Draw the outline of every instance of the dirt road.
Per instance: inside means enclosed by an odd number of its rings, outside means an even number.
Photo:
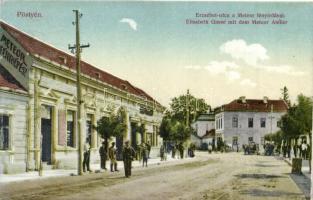
[[[273,157],[255,156],[245,156],[238,153],[216,154],[209,155],[205,153],[199,153],[196,159],[174,163],[169,163],[151,166],[147,168],[137,168],[133,170],[133,176],[125,179],[122,172],[112,174],[108,173],[96,174],[80,177],[67,177],[36,181],[29,181],[25,183],[10,184],[0,189],[0,198],[9,199],[98,199],[114,200],[143,199],[153,200],[158,199],[162,200],[169,199],[217,199],[235,199],[237,200],[242,199],[246,200],[255,199],[279,199],[283,200],[292,199],[305,199],[303,194],[289,176],[290,168],[286,163]]]

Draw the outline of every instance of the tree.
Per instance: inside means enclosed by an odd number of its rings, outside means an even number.
[[[281,128],[286,138],[295,138],[296,140],[302,135],[309,135],[310,141],[309,140],[310,146],[310,151],[312,147],[312,107],[313,103],[311,99],[307,97],[302,94],[301,94],[297,96],[297,100],[298,104],[293,106],[289,108],[287,114],[284,115],[281,120],[282,127]],[[311,170],[311,165],[309,165],[310,167],[310,172]],[[309,157],[310,157],[311,160],[311,154]]]
[[[172,117],[181,122],[186,122],[187,104],[187,97],[189,101],[189,109],[188,109],[190,114],[189,117],[189,122],[191,123],[202,113],[206,113],[210,108],[210,106],[206,103],[204,99],[199,98],[195,98],[195,97],[189,94],[190,95],[180,95],[179,97],[175,97],[173,98],[171,103],[170,104]]]
[[[291,104],[289,97],[288,89],[285,85],[281,90],[282,94],[282,99],[285,100],[285,101],[290,108]]]
[[[268,141],[273,141],[275,145],[280,145],[282,140],[283,140],[283,132],[280,130],[274,133],[266,134],[264,137],[265,140]]]
[[[124,135],[127,131],[127,124],[126,113],[124,109],[125,108],[120,108],[116,114],[115,114],[113,110],[110,115],[111,116],[106,117],[106,116],[101,117],[97,122],[97,126],[94,128],[98,131],[97,132],[105,142],[105,147],[107,150],[108,146],[108,142],[111,137],[120,137]]]
[[[192,129],[190,125],[201,113],[206,113],[211,107],[203,100],[205,99],[197,98],[189,94],[186,95],[182,95],[173,98],[170,104],[170,110],[166,110],[166,112],[162,120],[160,127],[160,136],[166,141],[176,141],[183,142],[187,140],[190,136]],[[189,124],[186,124],[187,111],[189,111]],[[189,107],[187,107],[187,98],[189,103],[188,102]]]
[[[298,104],[296,105],[291,106],[288,110],[287,114],[283,115],[281,120],[282,124],[281,128],[283,132],[287,138],[295,138],[300,136],[301,135],[309,134],[311,138],[311,136],[310,131],[311,133],[312,125],[312,100],[308,97],[307,97],[302,94],[299,94],[297,100]]]

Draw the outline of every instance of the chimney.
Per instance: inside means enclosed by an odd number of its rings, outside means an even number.
[[[266,104],[268,103],[268,98],[269,97],[265,96],[263,98],[263,103]]]
[[[246,97],[245,96],[241,96],[240,98],[239,96],[239,100],[243,103],[246,103]]]

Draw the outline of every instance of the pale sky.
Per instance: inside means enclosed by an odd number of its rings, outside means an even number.
[[[206,99],[207,103],[213,106],[219,106],[239,97],[244,96],[255,99],[267,96],[272,99],[278,99],[281,95],[280,87],[287,86],[290,92],[292,102],[300,92],[308,96],[313,96],[313,65],[312,61],[313,49],[313,3],[233,3],[193,2],[76,2],[47,1],[43,2],[36,1],[31,2],[6,1],[2,4],[0,15],[1,19],[25,32],[62,50],[68,52],[68,44],[73,44],[75,40],[75,27],[71,24],[74,19],[73,9],[80,9],[83,14],[81,21],[81,43],[90,43],[91,47],[83,50],[82,59],[101,69],[119,77],[125,79],[144,90],[165,106],[169,105],[170,99],[184,93],[189,89],[194,96]],[[267,25],[239,24],[208,24],[194,25],[186,24],[186,19],[201,20],[217,20],[244,19],[237,17],[237,13],[260,14],[267,14],[276,13],[285,15],[281,19],[289,22],[282,25],[272,25],[272,17]],[[196,13],[236,14],[235,18],[202,18],[196,17]],[[35,18],[17,16],[17,12],[40,12],[43,17]],[[245,18],[245,20],[260,19],[265,18]]]

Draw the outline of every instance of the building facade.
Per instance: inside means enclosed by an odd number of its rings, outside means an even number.
[[[0,173],[10,173],[38,169],[40,161],[54,168],[77,168],[78,152],[77,117],[76,76],[76,62],[75,57],[45,43],[13,27],[5,22],[1,22],[0,37],[0,70],[1,74],[0,87]],[[162,118],[164,107],[157,102],[148,94],[127,81],[123,80],[82,61],[81,63],[82,113],[83,138],[89,138],[91,146],[91,162],[99,162],[98,148],[102,141],[94,128],[98,119],[104,116],[109,116],[111,112],[125,111],[127,120],[127,134],[116,140],[119,153],[124,141],[129,139],[134,146],[142,141],[151,143],[152,149],[156,151],[162,142],[159,136],[159,128]],[[136,133],[134,126],[142,125],[146,128],[143,134]]]
[[[274,133],[281,129],[279,127],[279,122],[282,116],[287,112],[288,106],[284,100],[270,100],[266,97],[263,99],[246,99],[245,97],[241,97],[229,103],[215,109],[215,121],[216,137],[216,141],[220,140],[225,141],[227,145],[233,148],[241,148],[243,144],[248,144],[254,142],[259,145],[261,150],[264,143],[264,136],[270,133]]]
[[[195,131],[196,135],[192,135],[191,140],[195,145],[196,143],[196,147],[199,148],[209,145],[209,143],[214,144],[215,142],[215,117],[214,113],[202,113],[204,114],[200,114],[196,121],[191,125],[192,127]]]

